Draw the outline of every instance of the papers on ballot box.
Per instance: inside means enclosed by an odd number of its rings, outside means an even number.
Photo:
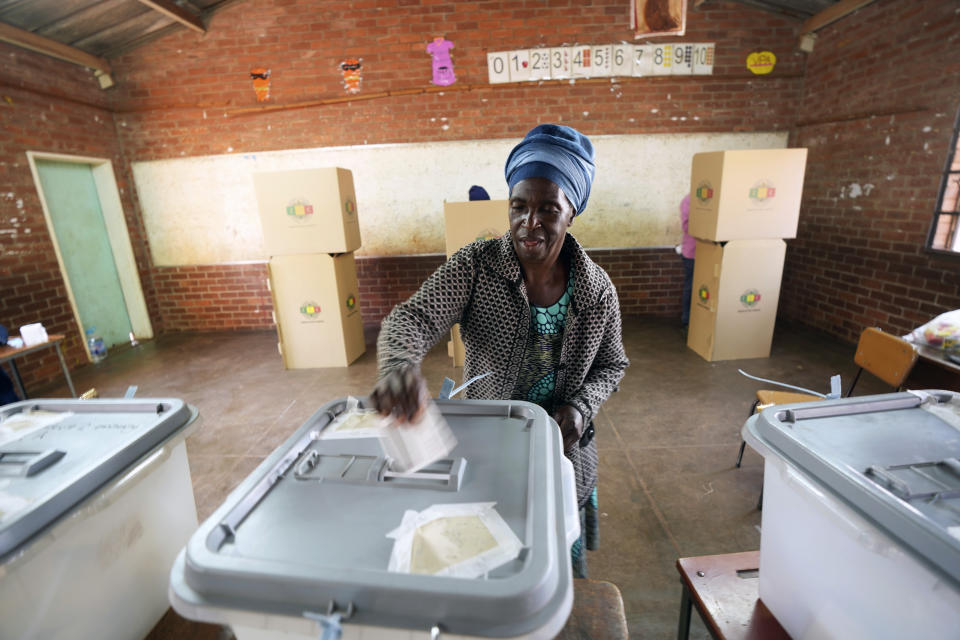
[[[414,423],[399,423],[391,416],[384,417],[374,410],[360,408],[358,399],[350,397],[348,401],[348,409],[323,431],[322,438],[331,439],[377,437],[383,453],[391,462],[391,470],[403,473],[412,473],[418,471],[450,453],[456,445],[456,439],[443,417],[432,400],[428,402],[420,419]]]

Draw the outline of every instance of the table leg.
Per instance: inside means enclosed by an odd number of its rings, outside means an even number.
[[[77,396],[69,371],[60,347],[60,342],[55,343],[55,348],[61,364],[69,389],[71,393],[71,397],[76,398]]]
[[[13,359],[11,359],[7,362],[9,362],[13,375],[14,381],[19,392],[22,400],[29,399],[24,388],[20,374],[18,369]]]
[[[677,639],[679,640],[688,640],[689,636],[692,602],[689,591],[685,585],[682,585],[682,592]]]

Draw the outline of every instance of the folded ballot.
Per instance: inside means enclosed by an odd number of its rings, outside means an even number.
[[[402,473],[413,473],[448,455],[457,444],[456,438],[434,402],[429,399],[419,420],[412,423],[400,423],[392,416],[383,417],[374,410],[359,408],[359,400],[351,397],[347,402],[347,409],[323,431],[322,438],[330,439],[376,437],[385,456],[390,462],[390,470]]]

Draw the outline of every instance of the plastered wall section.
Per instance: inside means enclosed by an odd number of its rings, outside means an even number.
[[[467,201],[467,190],[474,184],[483,186],[495,200],[508,198],[502,166],[516,139],[317,148],[246,154],[231,154],[133,163],[133,173],[155,266],[215,264],[266,259],[251,174],[255,172],[341,166],[353,172],[363,244],[357,255],[386,256],[444,252],[443,201]],[[572,231],[587,248],[614,248],[674,245],[681,238],[677,205],[689,188],[690,161],[695,152],[724,149],[785,147],[786,132],[636,135],[595,135],[597,174],[587,211],[576,219]]]

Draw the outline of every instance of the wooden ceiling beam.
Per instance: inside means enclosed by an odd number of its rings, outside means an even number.
[[[138,1],[154,10],[163,14],[191,29],[200,33],[205,33],[206,29],[200,17],[193,14],[179,6],[170,0],[138,0]]]
[[[876,0],[840,0],[839,2],[821,11],[805,21],[801,28],[800,37],[812,33],[829,25],[839,20],[863,7],[868,5]]]
[[[176,32],[179,28],[179,24],[172,23],[166,27],[161,28],[133,39],[129,41],[118,44],[103,53],[104,57],[110,59],[128,52],[155,40]],[[205,8],[202,12],[202,20],[208,25],[214,14],[228,8],[233,5],[248,0],[220,0],[220,1]]]
[[[111,67],[107,60],[87,53],[79,49],[13,26],[0,22],[0,40],[22,48],[30,50],[75,64],[100,71],[105,74],[111,73]]]

